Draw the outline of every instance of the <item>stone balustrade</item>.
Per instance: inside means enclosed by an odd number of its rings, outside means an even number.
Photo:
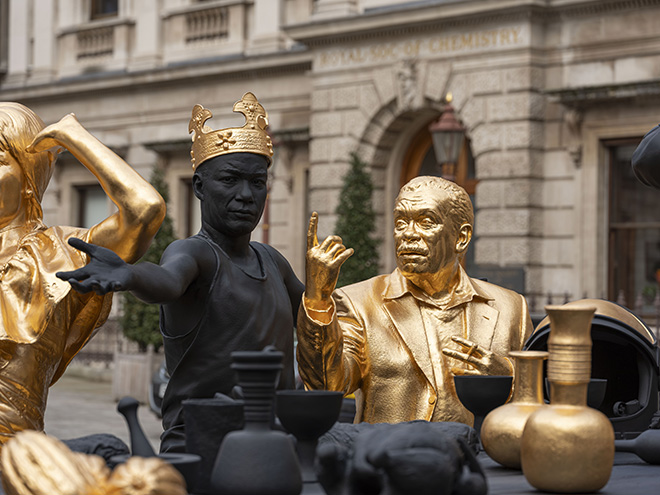
[[[226,7],[218,7],[214,8],[190,12],[185,15],[185,22],[186,26],[185,41],[188,45],[202,42],[215,41],[226,39],[229,34],[229,9]]]
[[[215,0],[217,1],[185,6],[165,12],[162,16],[163,37],[162,56],[164,63],[175,63],[196,58],[212,57],[239,54],[244,52],[247,42],[248,33],[251,22],[250,16],[253,2],[249,0]]]
[[[130,59],[130,52],[134,35],[135,24],[133,20],[124,18],[93,21],[61,30],[58,34],[57,39],[58,56],[60,61],[59,77],[71,77],[92,71],[112,71],[125,69]]]
[[[112,57],[114,50],[114,27],[109,26],[107,27],[94,28],[80,31],[77,34],[77,51],[76,56],[77,60],[90,59],[99,59]]]

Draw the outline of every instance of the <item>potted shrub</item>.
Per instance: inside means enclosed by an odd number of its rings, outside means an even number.
[[[119,345],[115,353],[113,380],[113,395],[116,400],[124,396],[129,395],[144,403],[148,402],[148,387],[152,374],[158,367],[163,357],[159,352],[162,345],[162,338],[159,327],[159,305],[143,303],[129,292],[122,293],[123,311],[119,321],[124,337],[135,345]],[[139,261],[158,264],[165,248],[176,239],[171,218],[168,213],[159,230],[146,253]],[[151,183],[167,203],[169,194],[168,188],[164,178],[164,171],[156,166],[152,172]],[[135,349],[130,353],[130,347]]]

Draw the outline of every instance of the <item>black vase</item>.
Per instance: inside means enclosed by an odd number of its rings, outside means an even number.
[[[276,403],[277,407],[277,414],[283,427],[297,439],[297,449],[303,483],[303,495],[326,494],[320,484],[315,471],[315,461],[318,439],[335,424],[340,413],[343,396],[342,392],[319,390],[306,391],[302,390],[285,390],[277,392]]]
[[[139,402],[135,399],[131,397],[123,397],[118,404],[117,409],[124,417],[128,425],[131,442],[131,455],[120,455],[112,456],[109,460],[109,464],[112,468],[118,464],[126,462],[130,456],[149,457],[157,457],[175,467],[182,475],[186,483],[188,491],[192,492],[196,490],[196,483],[199,477],[198,473],[201,457],[198,455],[187,453],[163,453],[156,455],[140,424],[137,414],[137,410],[139,406]]]
[[[647,463],[656,465],[660,464],[660,430],[654,429],[648,429],[634,439],[630,440],[615,440],[615,448],[617,452],[629,452],[635,454]]]
[[[237,380],[244,394],[245,429],[228,433],[221,444],[211,478],[211,484],[219,495],[299,495],[302,489],[301,472],[293,444],[289,436],[283,432],[271,429],[275,389],[282,367],[283,352],[255,352],[246,351],[232,353],[232,367],[237,375]]]

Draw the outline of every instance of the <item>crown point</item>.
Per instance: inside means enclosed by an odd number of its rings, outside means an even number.
[[[252,153],[266,156],[269,161],[273,154],[272,143],[266,129],[268,122],[267,113],[254,94],[250,92],[246,92],[241,99],[234,104],[233,111],[244,115],[245,121],[243,127],[223,129],[215,131],[204,124],[212,116],[211,112],[200,105],[194,106],[189,126],[189,132],[194,132],[192,139],[193,145],[197,158],[191,154],[194,169],[209,159],[224,154],[240,152]]]

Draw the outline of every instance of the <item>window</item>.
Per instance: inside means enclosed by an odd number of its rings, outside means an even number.
[[[91,185],[89,186],[80,186],[76,187],[78,198],[77,225],[80,227],[89,228],[99,223],[108,217],[109,210],[108,207],[108,198],[100,185]]]
[[[626,306],[644,314],[654,314],[653,301],[658,291],[660,280],[660,197],[655,189],[643,185],[635,178],[631,165],[631,158],[639,140],[631,142],[627,141],[606,143],[609,153],[610,170],[608,248],[608,298],[614,301],[625,300]]]
[[[91,0],[91,19],[96,19],[117,16],[118,12],[118,0]]]

